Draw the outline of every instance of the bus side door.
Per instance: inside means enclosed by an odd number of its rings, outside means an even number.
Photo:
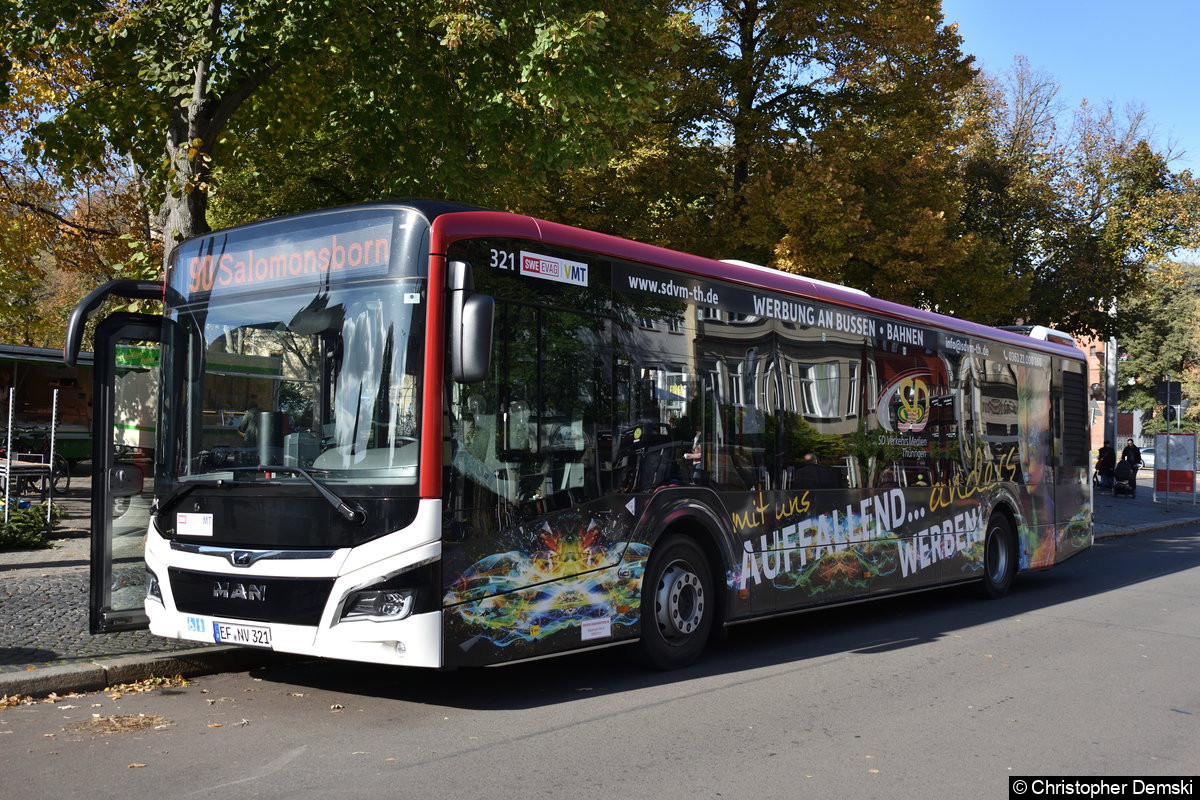
[[[90,593],[89,626],[92,634],[146,628],[148,623],[144,607],[146,593],[145,540],[150,522],[153,488],[152,464],[157,430],[156,414],[160,368],[161,317],[117,312],[103,320],[97,328],[94,366]]]

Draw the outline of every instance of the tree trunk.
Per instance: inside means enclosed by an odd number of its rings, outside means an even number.
[[[164,276],[174,249],[182,241],[210,230],[206,215],[212,163],[207,150],[211,147],[217,127],[214,111],[217,99],[211,95],[209,87],[210,65],[207,54],[197,60],[192,69],[190,93],[175,96],[167,132],[166,145],[172,173],[167,183],[164,201],[160,209],[163,236]],[[210,27],[215,31],[222,14],[221,0],[210,0],[206,12]]]
[[[164,270],[170,261],[173,250],[182,241],[210,230],[207,219],[209,169],[206,155],[191,143],[208,141],[208,132],[202,121],[201,109],[193,105],[175,110],[176,119],[169,128],[166,143],[174,178],[169,184],[159,212],[163,241]]]

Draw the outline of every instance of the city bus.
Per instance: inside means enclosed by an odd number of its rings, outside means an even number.
[[[103,432],[119,409],[150,400],[125,395],[116,348],[158,346],[157,435],[152,475],[120,459],[97,433],[93,527],[99,559],[144,543],[144,565],[101,564],[93,591],[93,631],[146,626],[159,636],[377,663],[438,668],[495,665],[627,643],[657,668],[678,668],[697,660],[710,637],[741,622],[957,584],[977,583],[985,596],[1002,597],[1020,572],[1051,567],[1092,544],[1085,355],[1070,346],[879,300],[862,292],[747,263],[712,260],[525,216],[433,201],[403,201],[316,211],[205,234],[178,245],[162,283],[124,280],[101,286],[74,309],[64,350],[71,362],[86,324],[109,296],[162,300],[163,315],[112,313],[96,332],[96,429]]]

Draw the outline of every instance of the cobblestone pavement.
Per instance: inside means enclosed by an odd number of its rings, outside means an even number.
[[[197,643],[163,639],[143,630],[91,636],[88,630],[88,599],[90,544],[90,480],[86,474],[72,476],[70,492],[56,501],[67,514],[55,527],[51,549],[30,549],[0,552],[0,673],[57,665],[64,665],[111,657],[157,654],[196,649]]]
[[[0,672],[26,669],[32,666],[57,665],[100,658],[196,648],[196,643],[162,639],[145,630],[95,635],[88,634],[88,575],[86,568],[81,570],[56,569],[50,572],[26,569],[0,573],[0,604],[4,605],[0,618]]]

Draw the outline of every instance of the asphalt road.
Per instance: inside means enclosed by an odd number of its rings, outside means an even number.
[[[175,798],[646,798],[1002,798],[1010,775],[1192,775],[1200,767],[1200,531],[1182,528],[1151,535],[1107,540],[1054,570],[1023,577],[1010,597],[988,602],[961,588],[738,627],[692,669],[653,674],[633,665],[620,649],[499,669],[436,673],[327,662],[298,663],[198,679],[188,686],[114,698],[98,693],[0,710],[0,797],[123,798],[168,792]]]

